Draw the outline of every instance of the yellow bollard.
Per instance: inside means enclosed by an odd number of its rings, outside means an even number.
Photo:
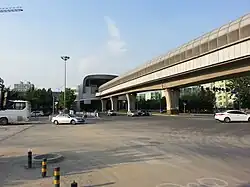
[[[60,167],[56,167],[58,168],[54,168],[54,187],[60,187]]]
[[[47,171],[47,159],[45,159],[47,158],[43,159],[42,164],[42,176],[43,178],[46,177]]]

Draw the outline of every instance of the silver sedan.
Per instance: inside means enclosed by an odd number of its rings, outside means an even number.
[[[68,114],[60,114],[52,118],[51,122],[57,125],[60,124],[75,124],[84,123],[85,121],[82,117],[78,117],[74,115]]]

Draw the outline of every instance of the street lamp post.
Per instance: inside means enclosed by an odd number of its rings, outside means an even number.
[[[185,102],[183,102],[184,109],[184,113],[186,113],[186,107],[187,103]]]
[[[0,109],[2,109],[2,105],[3,105],[2,101],[2,97],[4,85],[4,81],[1,77],[0,79]]]
[[[66,108],[66,85],[67,81],[66,83],[67,76],[66,78],[67,73],[67,69],[65,68],[67,68],[66,63],[68,59],[69,61],[70,57],[68,56],[61,56],[61,59],[65,62],[65,66],[64,79],[64,111]]]

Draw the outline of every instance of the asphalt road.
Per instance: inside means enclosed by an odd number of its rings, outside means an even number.
[[[203,187],[209,186],[218,187],[243,187],[248,186],[250,171],[250,123],[233,123],[227,124],[214,121],[212,117],[187,117],[183,116],[177,117],[163,117],[159,116],[137,117],[117,116],[113,117],[105,117],[101,119],[89,119],[87,124],[73,126],[69,125],[56,126],[51,124],[38,124],[0,127],[0,186],[17,186],[21,187],[28,186],[51,186],[53,166],[61,166],[61,186],[70,186],[71,181],[76,180],[80,186],[112,186],[123,187],[127,186],[160,187],[174,186]],[[65,158],[61,163],[48,165],[48,177],[43,180],[40,176],[40,167],[29,171],[23,168],[27,161],[26,152],[30,147],[35,154],[56,152],[62,154]]]

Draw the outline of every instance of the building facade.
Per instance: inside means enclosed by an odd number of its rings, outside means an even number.
[[[31,89],[34,89],[34,84],[33,84],[30,82],[25,83],[21,81],[20,83],[16,84],[14,84],[14,89],[12,90],[19,92],[25,92]]]
[[[180,97],[182,97],[184,95],[189,95],[193,94],[198,93],[199,89],[200,91],[200,86],[190,86],[192,87],[188,87],[182,88],[180,90]]]
[[[145,101],[153,99],[151,100],[160,100],[163,96],[164,92],[163,94],[163,91],[154,91],[152,92],[148,92],[138,93],[137,96],[137,100],[145,100]]]
[[[213,88],[220,88],[220,90],[215,91],[216,104],[215,107],[218,108],[231,108],[233,107],[234,99],[235,99],[233,95],[229,92],[226,92],[226,89],[229,82],[227,81],[229,80],[222,80],[224,81],[220,81],[209,83],[196,86],[187,87],[183,88],[180,89],[180,96],[181,98],[184,94],[185,95],[195,94],[199,92],[201,88],[201,86],[214,92]],[[140,100],[144,99],[145,100],[158,99],[165,95],[164,94],[163,91],[157,91],[152,92],[148,92],[140,93],[137,95],[137,99]]]
[[[209,87],[211,91],[212,90],[215,88],[219,88],[220,90],[215,91],[216,104],[216,108],[232,108],[233,106],[234,101],[234,97],[230,92],[226,92],[226,88],[228,87],[229,81],[227,80],[222,80],[224,81],[219,81],[212,83],[210,83],[203,86],[205,87]]]
[[[184,95],[187,94],[197,93],[198,90],[199,92],[201,85],[203,88],[208,89],[215,93],[215,100],[216,98],[215,104],[216,102],[215,107],[218,108],[232,108],[233,106],[234,101],[234,97],[230,92],[226,92],[226,89],[228,86],[229,81],[227,80],[221,80],[223,81],[218,81],[210,83],[200,85],[200,86],[196,86],[185,88],[183,88],[181,93]],[[221,90],[218,90],[214,91],[214,88],[218,88]]]
[[[79,85],[78,85],[76,93],[77,96],[76,101],[77,110],[79,111],[83,110],[88,111],[92,111],[98,109],[100,110],[101,108],[101,104],[100,99],[96,97],[96,92],[98,92],[98,88],[103,84],[117,77],[116,75],[99,74],[95,74],[93,75],[89,75],[84,78],[82,83]]]

